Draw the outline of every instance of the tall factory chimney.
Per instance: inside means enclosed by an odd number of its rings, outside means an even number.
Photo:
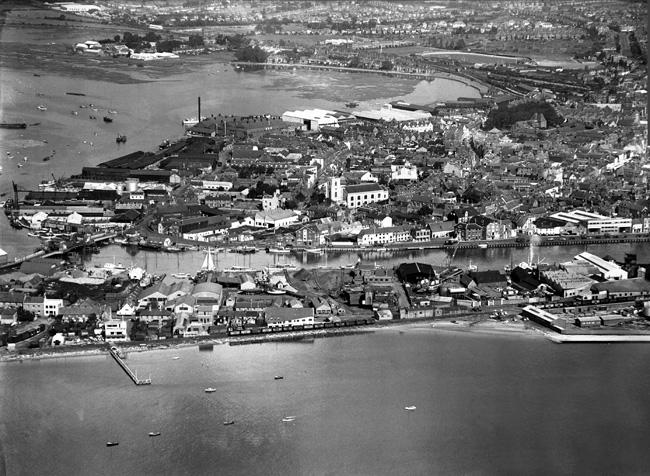
[[[198,114],[197,118],[200,123],[201,120],[201,99],[199,95],[198,100]]]

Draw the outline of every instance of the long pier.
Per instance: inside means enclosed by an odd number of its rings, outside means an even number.
[[[118,364],[126,373],[136,385],[151,385],[151,379],[138,379],[137,375],[130,369],[124,360],[119,350],[115,347],[111,347],[109,351],[110,354]]]

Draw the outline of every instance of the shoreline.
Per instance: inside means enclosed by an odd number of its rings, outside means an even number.
[[[370,333],[419,333],[423,332],[462,333],[478,336],[518,336],[528,338],[542,338],[558,344],[563,343],[650,343],[650,334],[556,334],[542,328],[519,321],[500,321],[490,320],[473,321],[460,319],[428,319],[385,321],[364,326],[290,331],[285,333],[245,335],[241,336],[211,336],[189,340],[181,340],[171,339],[163,341],[153,341],[146,343],[104,343],[99,346],[86,347],[80,346],[58,347],[56,351],[49,349],[35,349],[23,354],[6,351],[0,354],[0,363],[56,359],[60,358],[108,355],[110,346],[116,344],[123,353],[134,353],[175,350],[208,344],[233,346],[261,344],[274,342],[299,343],[303,341],[311,342],[315,339]]]
[[[431,331],[462,332],[480,335],[510,335],[541,336],[539,332],[534,329],[517,324],[486,321],[475,323],[459,320],[455,322],[451,320],[425,320],[411,321],[402,320],[393,322],[384,322],[364,326],[341,328],[321,329],[272,334],[261,334],[241,336],[207,337],[190,341],[176,341],[172,339],[164,341],[156,341],[140,344],[117,345],[121,351],[126,353],[174,350],[183,348],[194,347],[205,344],[222,345],[248,345],[275,342],[294,342],[299,343],[304,340],[379,332],[397,331],[401,333],[408,331]],[[100,347],[84,348],[80,346],[60,347],[55,351],[48,349],[35,349],[31,352],[23,354],[6,352],[0,355],[0,363],[55,359],[60,358],[109,355],[109,349],[112,344],[107,342]]]

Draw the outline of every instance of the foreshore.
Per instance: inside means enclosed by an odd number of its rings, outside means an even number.
[[[522,323],[487,321],[476,322],[459,320],[430,320],[382,322],[366,326],[309,330],[272,334],[262,334],[226,337],[209,337],[193,339],[154,341],[139,343],[118,344],[119,349],[126,353],[172,350],[198,346],[203,344],[224,345],[236,345],[259,344],[269,342],[299,342],[312,339],[377,332],[413,332],[430,331],[463,332],[481,335],[519,335],[544,337],[543,333]],[[45,349],[26,349],[22,352],[3,352],[0,356],[0,362],[12,362],[103,355],[109,355],[110,342],[101,345],[85,346],[70,346]]]

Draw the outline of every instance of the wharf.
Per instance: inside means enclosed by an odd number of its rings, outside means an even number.
[[[548,339],[556,343],[633,343],[650,342],[650,334],[596,334],[561,334],[549,332],[544,332],[544,333]]]
[[[378,252],[413,251],[421,250],[446,249],[513,248],[528,248],[531,244],[529,240],[519,240],[514,238],[499,240],[484,240],[451,242],[447,239],[418,242],[388,243],[380,246],[368,246],[348,245],[340,246],[334,245],[321,248],[325,252]],[[579,237],[575,236],[567,237],[556,236],[550,237],[540,237],[539,241],[534,243],[534,246],[580,246],[596,244],[637,243],[650,241],[650,235],[636,235],[630,234],[606,237],[592,236]],[[301,252],[309,249],[306,247],[293,247],[293,251]]]
[[[151,379],[138,379],[137,375],[129,368],[118,349],[116,347],[112,347],[109,351],[110,354],[118,364],[126,373],[131,379],[135,385],[151,385]]]

